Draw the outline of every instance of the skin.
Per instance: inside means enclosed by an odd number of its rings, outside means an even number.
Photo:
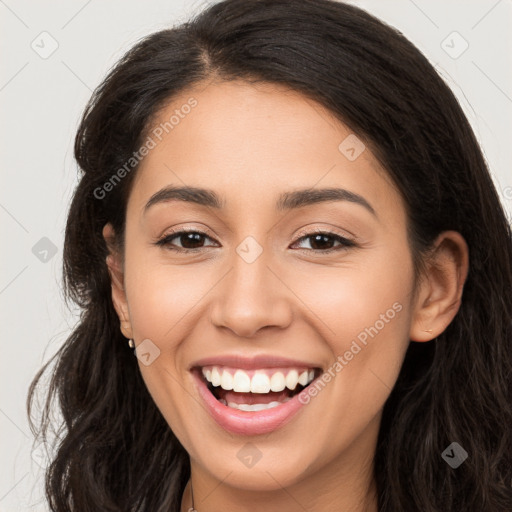
[[[160,113],[155,123],[164,122],[193,95],[199,104],[149,152],[140,165],[128,200],[124,260],[114,249],[112,228],[108,223],[102,232],[111,251],[107,259],[112,281],[112,296],[123,334],[137,345],[149,338],[162,352],[148,367],[138,362],[145,382],[157,406],[189,454],[195,506],[199,512],[242,511],[377,511],[372,464],[383,407],[397,379],[409,342],[427,342],[443,332],[457,313],[468,268],[468,251],[464,239],[456,232],[443,232],[436,241],[424,275],[415,278],[406,227],[407,218],[403,199],[367,147],[355,161],[349,161],[337,146],[352,132],[319,104],[281,85],[215,81],[206,87],[201,83],[177,96]],[[269,354],[309,361],[325,370],[349,349],[352,341],[398,302],[402,308],[288,424],[269,434],[249,437],[226,432],[208,415],[192,384],[189,364],[203,357],[236,353],[246,355]],[[351,201],[324,202],[285,212],[274,209],[279,193],[307,187],[341,187],[364,197],[376,214]],[[223,208],[219,210],[177,200],[154,205],[144,214],[143,207],[154,193],[170,184],[212,188],[226,200]],[[198,252],[178,253],[153,242],[182,227],[207,232]],[[333,232],[354,241],[357,245],[328,253],[311,238],[300,238],[316,229]],[[235,249],[249,235],[262,247],[262,254],[249,265]],[[250,441],[263,455],[251,469],[240,462],[236,453]],[[181,511],[191,508],[190,481],[183,496]],[[178,247],[188,241],[176,236],[171,242]],[[330,247],[340,248],[340,243],[329,237]]]

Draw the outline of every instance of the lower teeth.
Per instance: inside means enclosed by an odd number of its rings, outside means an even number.
[[[257,404],[239,404],[231,402],[227,403],[225,399],[221,399],[219,400],[222,404],[232,408],[244,411],[259,411],[272,408],[282,404],[286,402],[292,398],[288,397],[283,400],[283,402],[274,401],[269,403]]]

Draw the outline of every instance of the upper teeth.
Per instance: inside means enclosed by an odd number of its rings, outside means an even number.
[[[252,376],[246,371],[239,369],[229,369],[216,366],[211,367],[203,367],[202,372],[207,381],[216,387],[220,385],[223,390],[231,390],[238,392],[267,393],[271,391],[277,392],[282,391],[286,388],[294,390],[298,384],[305,386],[314,380],[315,373],[313,369],[287,369],[283,370],[271,369],[259,370],[251,371]]]

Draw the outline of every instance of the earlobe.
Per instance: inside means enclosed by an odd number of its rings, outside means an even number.
[[[120,261],[120,257],[115,247],[114,238],[114,232],[111,224],[106,224],[103,229],[103,236],[109,250],[109,253],[106,258],[106,263],[111,279],[112,301],[120,321],[120,329],[124,336],[129,339],[133,338],[133,335],[130,318],[124,283],[124,273]]]
[[[423,342],[432,340],[441,334],[450,324],[460,308],[464,284],[466,280],[469,268],[469,250],[466,242],[460,233],[453,231],[446,231],[439,235],[427,260],[425,274],[421,278],[414,308],[414,314],[411,325],[410,336],[411,341]]]

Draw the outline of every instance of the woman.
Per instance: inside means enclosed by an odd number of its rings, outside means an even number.
[[[66,425],[47,475],[47,497],[52,510],[171,511],[416,511],[502,511],[512,508],[511,374],[512,258],[511,232],[476,139],[456,99],[422,54],[396,31],[356,7],[327,0],[227,0],[211,6],[187,24],[150,35],[130,50],[93,94],[76,136],[75,156],[83,172],[70,209],[65,235],[64,274],[67,295],[83,309],[82,319],[56,357],[41,432],[46,434],[52,402],[57,397]],[[29,402],[41,372],[31,386]]]

